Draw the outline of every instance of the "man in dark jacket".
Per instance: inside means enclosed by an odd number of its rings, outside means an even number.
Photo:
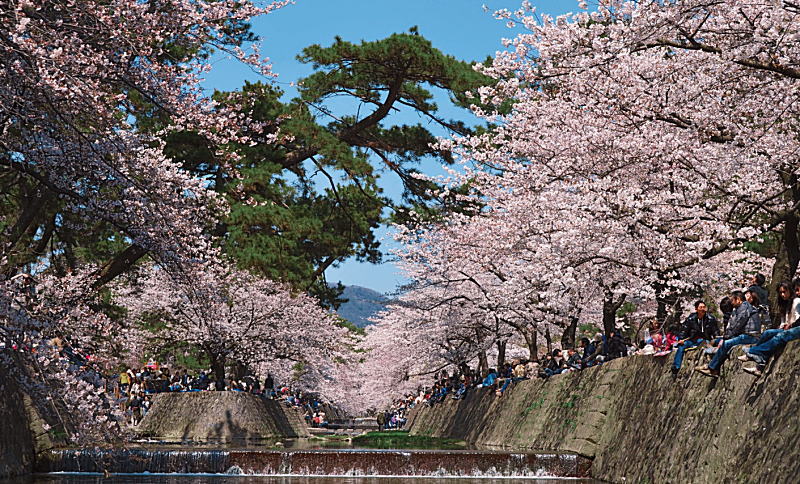
[[[613,330],[608,341],[608,359],[613,359],[627,356],[627,347],[621,334],[618,330]]]
[[[707,376],[715,378],[719,376],[719,369],[728,357],[731,350],[734,346],[757,343],[761,328],[761,318],[758,310],[747,302],[743,291],[733,291],[730,297],[734,309],[729,326],[724,335],[724,339],[707,368],[700,368],[696,370]]]
[[[695,303],[695,312],[689,315],[682,325],[677,343],[677,349],[671,369],[673,374],[677,374],[682,365],[683,358],[686,350],[690,348],[701,344],[705,341],[711,341],[718,335],[718,326],[716,318],[707,312],[707,307],[704,301],[700,300]]]
[[[554,349],[552,353],[552,358],[548,360],[548,361],[544,369],[546,376],[549,377],[562,372],[567,368],[566,362],[562,357],[562,351],[558,349]]]
[[[585,365],[589,361],[589,357],[593,356],[596,350],[595,345],[591,343],[589,339],[585,337],[583,337],[580,342],[580,346],[583,350],[582,358],[581,358]]]
[[[583,368],[583,364],[581,356],[574,348],[569,348],[568,350],[567,367],[572,370],[580,370]]]
[[[605,344],[603,340],[604,338],[602,333],[597,333],[592,342],[585,346],[581,345],[584,347],[584,352],[583,361],[585,366],[593,366],[599,364],[604,361],[605,355],[603,351]]]

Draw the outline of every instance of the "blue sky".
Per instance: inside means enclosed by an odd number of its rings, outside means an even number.
[[[503,48],[501,40],[515,35],[502,22],[493,18],[491,12],[504,8],[515,11],[522,0],[296,0],[296,3],[253,21],[253,30],[261,39],[262,53],[271,59],[274,72],[279,75],[276,82],[292,95],[290,83],[311,73],[311,67],[297,62],[295,57],[305,47],[313,44],[330,45],[337,35],[348,41],[376,40],[397,32],[406,32],[413,26],[418,26],[419,32],[445,53],[467,61],[481,61]],[[397,268],[389,262],[377,266],[350,261],[337,268],[328,269],[326,276],[330,282],[340,281],[347,285],[359,285],[383,292],[391,292],[404,281]],[[214,68],[206,77],[205,86],[210,89],[231,90],[239,88],[245,80],[259,80],[260,77],[247,68],[224,57],[213,58]],[[577,0],[532,0],[538,12],[556,15],[577,10]],[[384,189],[391,194],[397,180],[386,179]],[[394,243],[385,235],[383,248],[388,249]],[[428,173],[439,173],[435,168],[427,168]],[[484,4],[490,12],[484,11]]]

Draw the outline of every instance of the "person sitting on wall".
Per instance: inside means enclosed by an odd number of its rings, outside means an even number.
[[[571,371],[580,371],[583,367],[583,362],[580,354],[573,348],[570,348],[566,351],[568,352],[566,366]]]
[[[567,369],[566,363],[562,356],[562,351],[559,349],[554,349],[551,356],[547,361],[547,363],[544,369],[545,377],[549,377],[562,372]]]
[[[527,375],[526,360],[514,362],[517,364],[512,365],[513,367],[510,377],[506,378],[501,388],[497,391],[497,395],[501,397],[510,384],[515,383],[527,379]]]
[[[620,331],[615,329],[611,333],[608,339],[607,344],[608,348],[607,357],[609,360],[622,357],[627,356],[627,347],[622,336]]]
[[[587,338],[583,337],[580,341],[580,347],[583,351],[582,356],[582,360],[585,367],[592,365],[589,362],[589,357],[593,355],[596,349],[594,344]]]
[[[714,340],[718,332],[718,326],[716,318],[711,314],[707,312],[707,307],[703,300],[699,300],[694,303],[695,312],[689,315],[684,322],[681,328],[679,338],[677,342],[677,350],[671,368],[672,374],[677,374],[681,367],[685,352],[688,349],[699,345],[704,342]]]
[[[785,347],[788,342],[800,338],[800,277],[793,282],[794,299],[790,298],[792,293],[788,291],[788,283],[782,283],[779,287],[779,309],[778,320],[780,327],[776,329],[766,331],[755,345],[748,350],[740,359],[745,360],[749,359],[756,362],[756,366],[742,368],[747,372],[756,376],[761,376],[766,365],[770,358]]]
[[[462,380],[457,384],[455,392],[452,398],[455,400],[457,400],[461,399],[465,396],[468,386],[465,382],[465,380]],[[466,378],[464,377],[462,376],[462,378]]]
[[[594,339],[589,346],[584,349],[585,353],[583,359],[586,366],[593,366],[602,363],[607,358],[604,352],[605,346],[603,339],[603,334],[599,332],[595,334]],[[586,351],[590,348],[591,346],[591,351]]]
[[[519,361],[519,363],[515,366],[513,370],[513,378],[516,380],[520,380],[527,379],[528,375],[528,371],[527,367],[528,361],[524,359]]]
[[[764,330],[755,346],[759,345],[769,340],[779,333],[791,327],[800,315],[798,314],[800,302],[795,296],[795,290],[798,286],[793,287],[791,283],[785,281],[778,284],[778,294],[776,320],[777,328]],[[738,359],[744,361],[748,361],[747,352]],[[800,285],[800,278],[794,281]],[[798,305],[793,304],[797,301]]]
[[[746,300],[745,294],[741,291],[733,291],[730,296],[734,309],[729,327],[717,351],[708,366],[695,370],[706,376],[715,378],[719,377],[721,366],[727,359],[732,348],[739,345],[757,343],[761,329],[761,320],[758,310]]]
[[[746,291],[751,292],[757,295],[760,304],[769,307],[769,292],[765,285],[766,279],[764,275],[759,272],[752,277],[751,281],[751,285]]]
[[[490,369],[480,386],[483,387],[489,387],[494,385],[497,379],[497,375],[496,371],[493,367],[492,369]]]

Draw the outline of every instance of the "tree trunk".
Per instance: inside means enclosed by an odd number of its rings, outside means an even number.
[[[616,328],[616,314],[617,312],[624,302],[626,298],[626,294],[622,294],[615,300],[614,295],[611,291],[606,291],[603,302],[603,324],[604,334],[608,337]]]
[[[669,312],[668,308],[674,304],[674,294],[667,293],[665,285],[661,284],[657,284],[654,286],[655,292],[655,297],[657,305],[656,314],[656,318],[663,328]]]
[[[553,349],[552,346],[552,340],[549,328],[550,327],[546,325],[544,337],[545,336],[547,352],[549,354],[551,354]]]
[[[497,368],[502,367],[505,362],[505,358],[507,342],[505,341],[497,341],[496,343],[498,351],[497,362]]]
[[[212,372],[215,377],[215,388],[217,391],[221,391],[225,390],[225,355],[210,354],[211,368]]]
[[[531,331],[526,330],[522,332],[529,350],[529,361],[539,361],[538,354],[538,343],[537,341],[538,333],[535,329]]]
[[[94,273],[95,279],[91,286],[96,289],[101,287],[132,267],[136,262],[147,254],[148,250],[138,245],[133,244],[118,254],[111,260],[106,263]]]
[[[562,334],[561,343],[562,349],[566,349],[575,347],[576,332],[577,328],[578,321],[578,317],[574,316],[570,316],[570,320],[569,324],[565,330]]]
[[[777,314],[777,304],[778,300],[777,287],[782,281],[786,281],[791,282],[795,276],[800,262],[800,252],[798,228],[800,224],[797,216],[790,216],[785,223],[783,232],[778,249],[775,262],[773,266],[771,280],[769,286],[769,292],[773,314]],[[772,321],[776,321],[775,317]]]
[[[485,350],[482,350],[478,352],[479,371],[481,375],[488,374],[488,359]]]

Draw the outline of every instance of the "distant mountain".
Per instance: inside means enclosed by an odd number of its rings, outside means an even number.
[[[371,289],[359,286],[346,286],[341,297],[349,301],[341,305],[337,312],[342,317],[361,328],[373,323],[367,319],[375,315],[386,307],[389,302],[389,298],[378,292]]]

